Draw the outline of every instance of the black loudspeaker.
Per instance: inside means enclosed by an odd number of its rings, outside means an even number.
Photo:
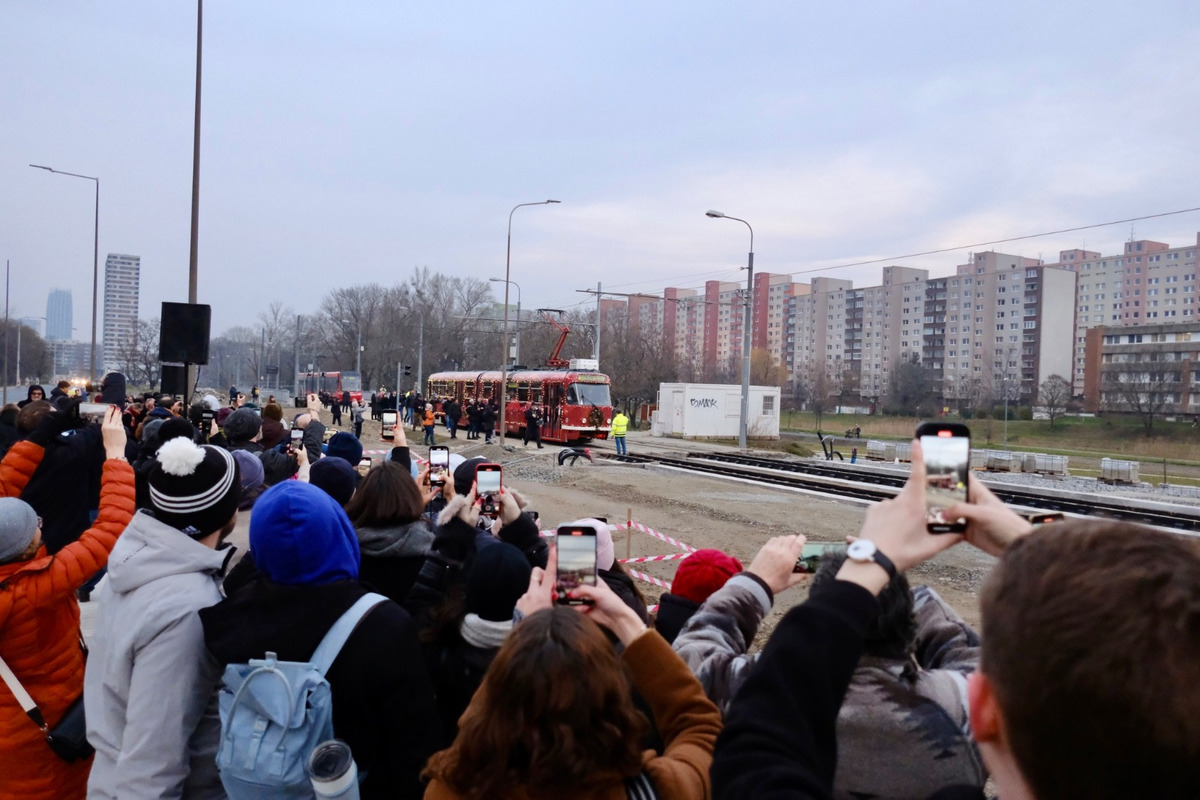
[[[208,364],[208,357],[211,314],[211,305],[162,302],[159,353],[159,360],[164,363],[187,364]]]
[[[190,396],[190,392],[187,386],[187,366],[175,366],[164,364],[161,368],[161,393],[177,396],[186,397]]]

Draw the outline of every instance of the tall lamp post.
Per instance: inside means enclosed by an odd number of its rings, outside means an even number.
[[[56,174],[64,175],[93,181],[95,185],[94,253],[93,258],[93,282],[90,361],[90,381],[94,383],[97,375],[96,364],[97,311],[98,299],[98,236],[99,178],[57,170],[47,166],[29,164],[30,167],[41,169]]]
[[[489,278],[489,282],[494,282],[509,283],[516,287],[518,293],[517,306],[517,317],[513,360],[514,364],[520,364],[520,345],[521,323],[521,288],[517,282],[498,278]],[[507,341],[505,356],[507,360]]]
[[[506,407],[507,394],[506,390],[508,358],[509,286],[511,282],[510,270],[511,262],[511,232],[513,215],[518,208],[528,206],[552,204],[557,204],[562,201],[550,199],[544,201],[516,204],[509,213],[506,258],[504,313],[502,342],[503,346],[499,404],[500,408],[499,420],[501,441],[502,445],[506,434]]]
[[[741,399],[739,430],[739,447],[745,450],[747,446],[747,429],[749,409],[749,391],[751,344],[752,301],[754,256],[753,235],[753,228],[746,220],[726,215],[720,211],[708,210],[705,215],[710,218],[722,218],[742,222],[750,231],[750,250],[748,260],[748,269],[747,285],[744,309],[743,334],[743,353]]]
[[[418,343],[418,358],[416,382],[414,388],[417,392],[421,392],[421,387],[423,376],[423,337],[425,313],[423,309],[414,309],[410,307],[399,307],[399,309],[417,313],[419,314]],[[399,393],[400,383],[400,376],[398,371],[397,382],[397,393]]]

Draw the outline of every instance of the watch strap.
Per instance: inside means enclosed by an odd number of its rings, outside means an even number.
[[[895,579],[897,575],[897,570],[893,561],[876,548],[872,556],[873,561],[884,569],[887,573],[890,580]]]

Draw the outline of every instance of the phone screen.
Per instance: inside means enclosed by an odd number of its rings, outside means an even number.
[[[945,508],[968,500],[967,486],[970,454],[970,437],[953,435],[950,431],[943,430],[934,435],[921,435],[920,440],[926,471],[926,491],[927,525],[932,532],[954,532],[963,530],[965,526],[959,521],[946,519],[942,513]]]
[[[797,573],[812,574],[816,572],[819,567],[821,559],[827,551],[845,547],[844,543],[833,542],[829,543],[806,543],[803,547],[801,554],[797,561],[793,571]]]
[[[501,486],[501,470],[497,468],[493,470],[478,469],[476,473],[476,488],[478,496],[499,493]]]
[[[580,585],[596,586],[596,538],[594,529],[587,527],[562,526],[558,528],[556,541],[557,553],[557,576],[556,587],[560,594],[560,602],[569,602],[561,595]]]
[[[290,435],[291,441],[296,442],[301,440],[303,436],[303,430],[298,428],[293,428]]]
[[[430,448],[429,454],[430,474],[430,480],[431,484],[443,484],[445,483],[449,465],[449,451],[448,447],[442,446],[435,446]]]
[[[87,417],[93,419],[98,419],[102,420],[105,416],[109,407],[106,403],[81,403],[79,406],[79,412],[81,417]]]

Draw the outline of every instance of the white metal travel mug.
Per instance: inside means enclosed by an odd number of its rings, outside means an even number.
[[[320,800],[359,800],[359,793],[357,767],[353,759],[350,747],[342,740],[332,739],[321,743],[314,749],[307,762],[307,769],[316,797]]]

